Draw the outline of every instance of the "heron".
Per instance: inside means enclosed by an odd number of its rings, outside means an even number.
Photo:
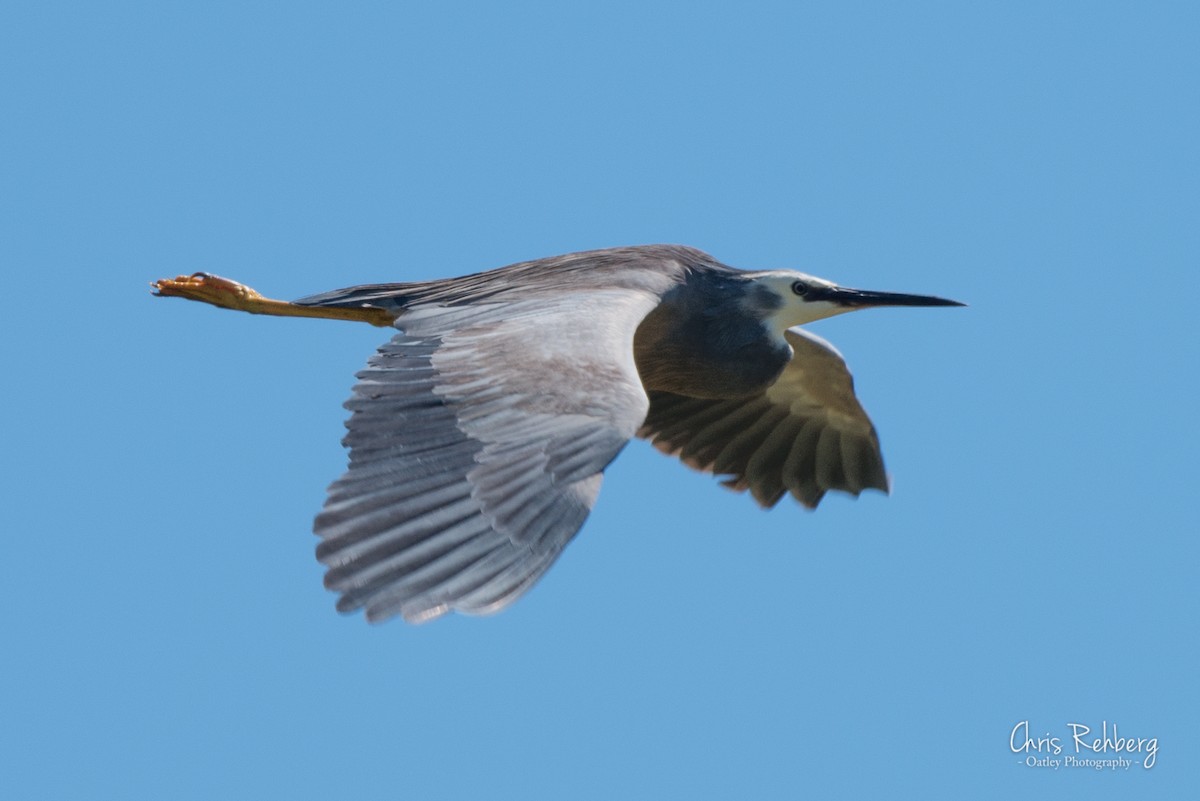
[[[852,289],[790,269],[742,270],[725,265],[698,249],[676,245],[644,245],[581,252],[529,261],[456,278],[353,286],[288,302],[271,299],[235,281],[203,272],[154,282],[154,292],[256,314],[348,320],[399,329],[358,374],[347,407],[348,469],[332,484],[314,525],[327,588],[338,593],[338,611],[362,611],[372,623],[398,615],[410,622],[424,622],[450,612],[491,614],[507,607],[535,584],[579,531],[597,499],[604,470],[634,436],[692,468],[713,474],[768,509],[787,495],[814,509],[828,491],[890,490],[875,428],[857,399],[845,361],[832,345],[798,326],[836,315],[877,306],[964,306],[940,297]]]

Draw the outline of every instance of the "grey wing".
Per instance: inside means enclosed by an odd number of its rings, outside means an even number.
[[[784,335],[795,353],[777,380],[764,393],[746,398],[716,400],[687,397],[665,392],[651,392],[649,414],[638,436],[649,439],[658,448],[696,469],[730,477],[722,483],[738,491],[749,490],[760,506],[772,507],[788,492],[806,506],[814,509],[828,490],[839,490],[855,495],[868,488],[889,490],[876,430],[854,395],[852,378],[840,355],[827,342],[800,329],[788,329]]]
[[[410,621],[428,620],[453,609],[482,615],[500,610],[534,585],[580,528],[598,494],[602,472],[643,421],[648,404],[631,355],[633,331],[659,299],[643,292],[613,290],[566,302],[546,299],[457,307],[427,307],[404,313],[397,324],[406,331],[381,348],[361,373],[348,407],[352,412],[345,441],[351,452],[348,472],[334,484],[313,528],[321,538],[317,557],[328,566],[326,586],[340,593],[339,611],[365,610],[369,621],[400,614]]]

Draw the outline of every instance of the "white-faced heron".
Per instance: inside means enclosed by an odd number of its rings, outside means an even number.
[[[770,508],[788,493],[810,509],[831,489],[856,495],[869,487],[887,492],[888,483],[874,427],[854,395],[851,375],[834,347],[795,326],[869,306],[962,306],[937,297],[853,290],[791,270],[742,271],[689,247],[654,245],[591,251],[521,263],[469,276],[424,282],[365,285],[287,302],[268,299],[240,284],[203,273],[155,282],[155,292],[254,313],[364,321],[401,330],[371,358],[347,402],[349,469],[332,487],[314,526],[327,587],[341,594],[337,607],[344,612],[362,609],[373,622],[398,614],[410,621],[426,621],[451,610],[485,615],[504,608],[535,584],[581,527],[599,493],[603,471],[634,435],[692,467],[726,477],[723,483]]]

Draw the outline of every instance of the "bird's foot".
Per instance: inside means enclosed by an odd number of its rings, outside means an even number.
[[[207,273],[198,272],[190,275],[180,275],[173,279],[160,279],[151,284],[155,295],[163,297],[179,297],[228,309],[263,315],[315,318],[365,322],[382,327],[392,326],[396,315],[379,307],[365,306],[350,308],[297,305],[289,302],[266,298],[254,289],[235,281]]]
[[[161,279],[152,283],[155,295],[166,297],[180,297],[190,300],[198,301],[224,308],[254,312],[261,301],[267,300],[261,294],[249,287],[237,282],[204,272],[198,272],[187,276],[181,275],[173,279]]]

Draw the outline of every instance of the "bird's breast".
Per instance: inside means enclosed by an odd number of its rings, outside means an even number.
[[[650,313],[637,329],[634,339],[634,356],[644,388],[700,398],[734,398],[760,393],[774,382],[791,358],[792,350],[785,340],[772,334],[757,320],[747,317],[724,318],[715,316],[681,314],[670,306],[660,306]]]

